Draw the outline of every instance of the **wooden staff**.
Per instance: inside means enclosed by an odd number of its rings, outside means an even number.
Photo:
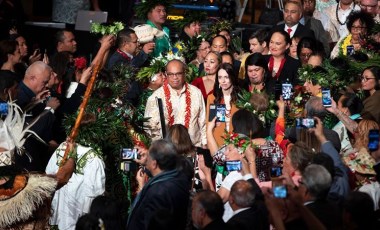
[[[96,78],[100,70],[108,55],[109,49],[114,42],[115,37],[112,35],[106,35],[101,39],[104,39],[98,52],[92,63],[94,67],[92,71],[92,74],[90,79],[82,102],[79,109],[80,109],[78,116],[77,116],[75,124],[69,136],[70,141],[74,142],[78,134],[79,128],[88,102],[91,96],[94,86]],[[60,164],[60,169],[58,172],[62,169],[62,167],[67,161],[70,150],[68,147],[65,150],[65,152]]]
[[[92,71],[92,74],[87,87],[84,95],[83,100],[79,108],[79,113],[76,119],[74,127],[73,127],[69,136],[69,139],[74,142],[78,134],[80,125],[86,109],[87,105],[92,93],[95,83],[96,78],[99,72],[101,65],[102,64],[97,64]],[[70,150],[67,145],[67,147],[63,157],[61,161],[60,166],[61,167],[66,163]]]

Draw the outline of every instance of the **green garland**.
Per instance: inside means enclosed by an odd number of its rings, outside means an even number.
[[[238,99],[236,103],[236,106],[241,109],[245,109],[249,111],[258,116],[258,117],[264,124],[266,126],[276,119],[277,115],[277,113],[275,109],[276,105],[273,96],[269,96],[268,105],[268,109],[264,111],[259,111],[255,110],[255,109],[250,102],[252,95],[252,93],[246,90],[242,89],[240,93],[238,95]],[[265,93],[263,92],[255,91],[255,93]]]
[[[198,22],[200,23],[205,20],[207,19],[207,13],[205,12],[193,11],[189,11],[184,14],[184,18],[181,20],[177,20],[173,22],[172,23],[173,27],[177,28],[177,29],[181,30],[185,27],[190,25],[190,24],[194,22]]]
[[[103,25],[99,23],[92,23],[90,32],[95,34],[108,35],[117,35],[118,32],[125,28],[124,24],[121,22],[114,22],[113,24],[109,25]]]
[[[174,2],[173,0],[144,0],[136,6],[135,7],[135,12],[137,17],[141,19],[147,19],[147,16],[150,11],[157,6],[160,5],[164,6],[166,9],[166,11],[169,11],[169,9]]]
[[[212,37],[218,34],[220,31],[225,30],[232,31],[232,23],[230,21],[224,20],[219,20],[221,21],[217,21],[217,23],[213,24],[210,29],[210,33]]]
[[[251,141],[247,136],[236,133],[230,132],[229,133],[226,129],[223,137],[224,141],[224,144],[227,145],[231,144],[234,145],[238,150],[239,148],[239,153],[243,153],[247,148],[248,147],[252,145]]]

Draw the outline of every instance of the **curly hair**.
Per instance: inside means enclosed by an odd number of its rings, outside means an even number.
[[[348,16],[347,21],[347,27],[350,32],[355,21],[359,20],[359,21],[361,25],[366,27],[367,32],[371,31],[375,24],[375,22],[372,16],[365,12],[361,11],[354,11]]]
[[[358,134],[356,137],[356,138],[354,146],[357,150],[364,147],[364,148],[368,149],[368,145],[369,139],[368,134],[369,136],[369,131],[373,129],[379,129],[379,126],[376,121],[363,119],[363,120],[360,121],[358,125]]]

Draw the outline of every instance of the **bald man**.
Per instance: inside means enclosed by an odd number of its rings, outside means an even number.
[[[35,132],[45,143],[43,143],[33,138],[28,138],[24,146],[28,155],[19,156],[18,154],[15,154],[16,158],[16,165],[29,171],[35,171],[44,172],[50,156],[48,153],[48,147],[47,143],[51,140],[53,123],[55,119],[54,113],[60,104],[59,100],[54,97],[47,99],[49,95],[49,91],[46,89],[51,76],[52,70],[48,65],[38,60],[27,68],[23,81],[18,84],[18,94],[15,102],[28,114],[26,118],[26,124],[30,124],[33,119],[38,118],[37,122],[32,126],[31,130]]]

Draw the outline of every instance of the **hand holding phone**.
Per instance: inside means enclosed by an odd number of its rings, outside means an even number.
[[[331,93],[330,89],[322,89],[322,103],[324,107],[330,107],[332,106]]]
[[[283,183],[281,179],[275,178],[276,179],[272,179],[272,189],[273,195],[275,198],[279,198],[283,199],[286,198],[288,194],[286,185],[284,184]]]
[[[290,100],[292,95],[292,84],[288,83],[283,83],[282,86],[282,96],[283,100]]]

